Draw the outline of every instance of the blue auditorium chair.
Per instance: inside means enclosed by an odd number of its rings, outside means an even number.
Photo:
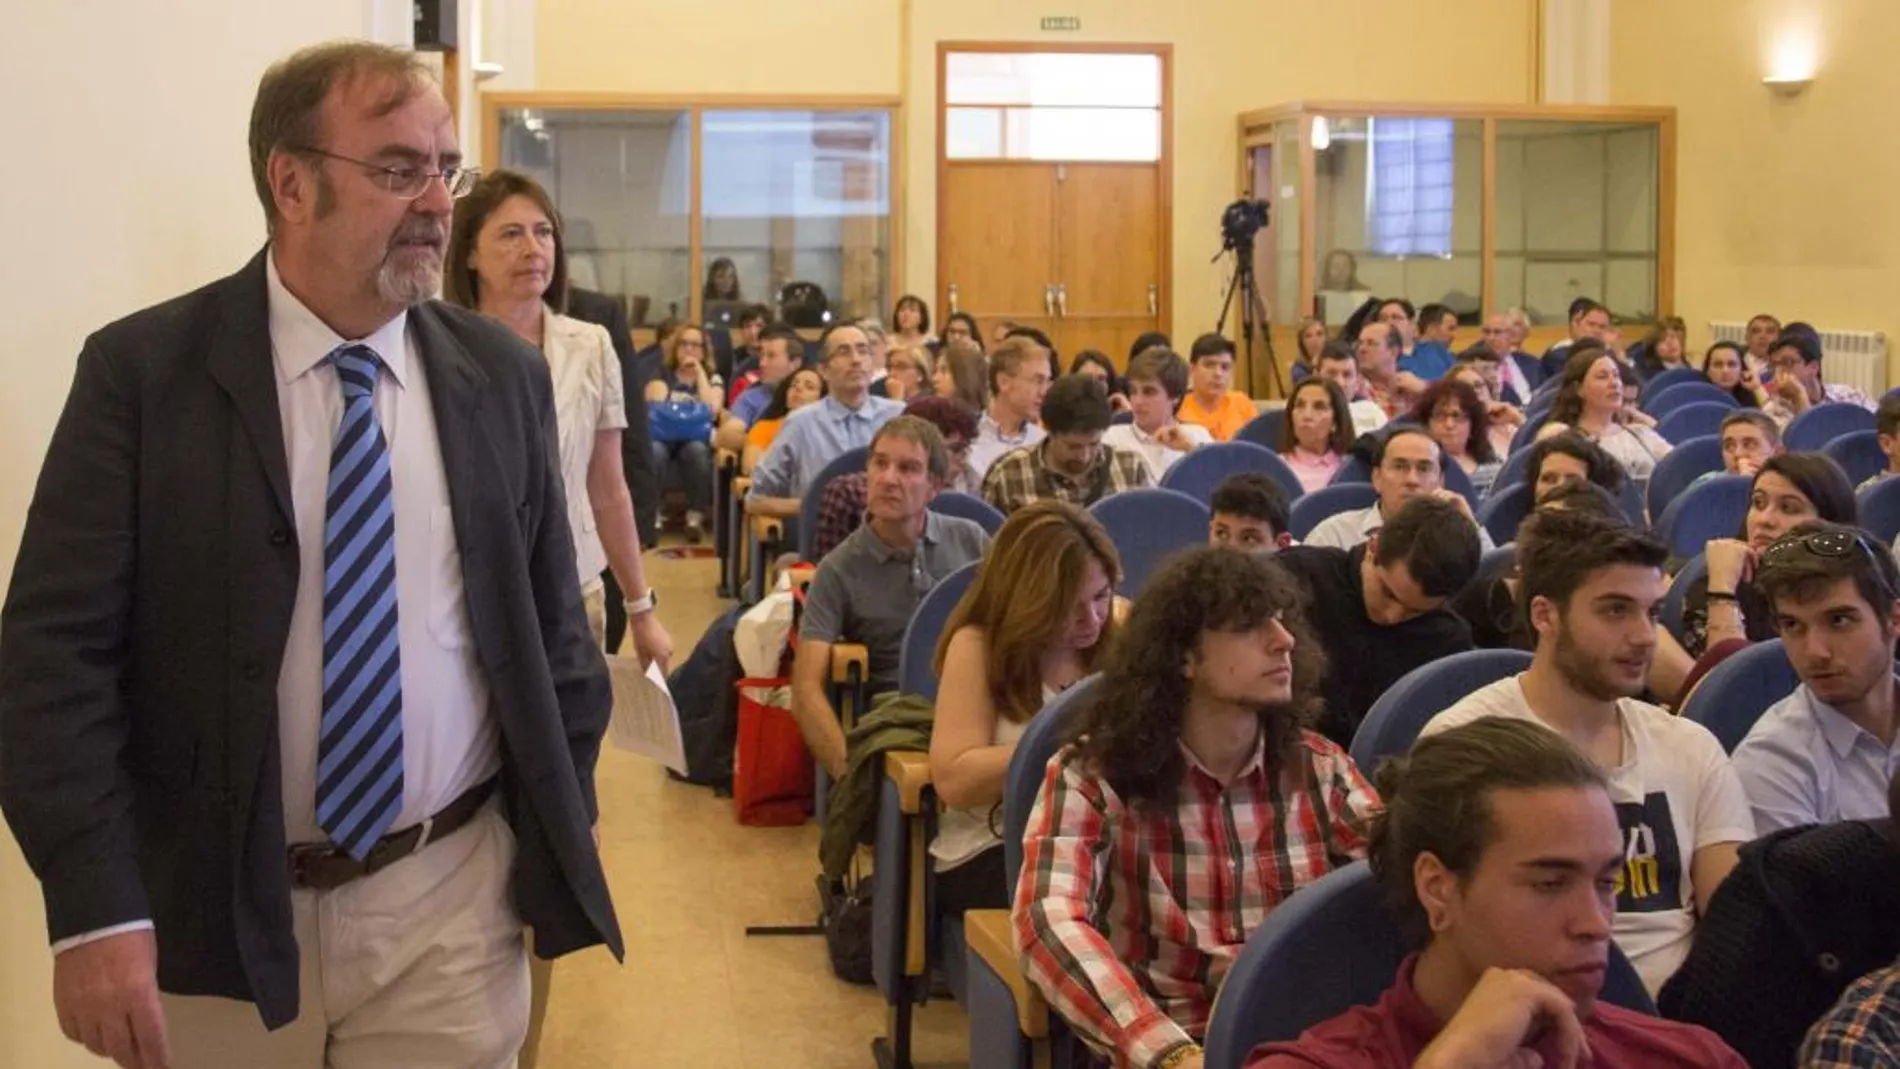
[[[1887,470],[1889,466],[1889,458],[1880,445],[1878,432],[1874,430],[1852,432],[1835,438],[1823,447],[1822,452],[1839,464],[1848,477],[1850,484],[1857,487],[1867,480]]]
[[[1665,370],[1651,377],[1643,384],[1642,391],[1643,395],[1652,396],[1680,383],[1689,382],[1707,382],[1706,377],[1699,370],[1688,367],[1679,367]]]
[[[1861,526],[1885,543],[1891,543],[1900,532],[1900,477],[1881,480],[1857,494],[1857,509]]]
[[[1370,777],[1383,759],[1407,752],[1426,723],[1434,716],[1475,691],[1495,681],[1529,669],[1532,655],[1516,649],[1479,649],[1459,653],[1422,665],[1401,677],[1377,699],[1354,734],[1350,750],[1355,764]]]
[[[1660,607],[1659,623],[1680,642],[1684,636],[1682,622],[1688,588],[1698,579],[1705,577],[1707,573],[1706,555],[1698,553],[1686,561],[1679,571],[1674,575]]]
[[[1734,538],[1741,527],[1748,508],[1751,479],[1746,476],[1723,474],[1691,486],[1674,497],[1655,523],[1655,535],[1667,545],[1672,556],[1685,559],[1701,552],[1708,541],[1720,538]]]
[[[1089,511],[1105,528],[1120,555],[1123,575],[1118,593],[1130,598],[1137,597],[1143,585],[1168,557],[1185,548],[1207,544],[1211,516],[1207,505],[1180,491],[1160,488],[1142,488],[1111,494],[1096,502]]]
[[[1671,450],[1656,463],[1647,485],[1647,505],[1650,516],[1660,516],[1672,500],[1703,474],[1722,471],[1724,467],[1720,437],[1715,435],[1706,435],[1675,442]]]
[[[1276,452],[1281,446],[1281,436],[1287,417],[1286,408],[1275,408],[1264,411],[1237,431],[1233,440],[1251,442]]]
[[[1373,1004],[1391,984],[1409,946],[1387,908],[1366,862],[1358,860],[1299,890],[1275,908],[1249,939],[1227,974],[1211,1015],[1205,1046],[1207,1069],[1241,1069],[1254,1046],[1264,1042],[1296,1040],[1302,1032],[1356,1006]],[[1634,968],[1613,943],[1601,996],[1606,1002],[1653,1015],[1655,1008]]]
[[[1488,496],[1476,512],[1477,522],[1489,534],[1494,545],[1501,546],[1514,540],[1518,527],[1524,518],[1529,515],[1534,505],[1532,488],[1526,483],[1518,482]]]
[[[1336,483],[1307,494],[1292,503],[1289,513],[1289,533],[1297,540],[1303,540],[1319,523],[1335,514],[1368,507],[1380,500],[1377,491],[1368,483]]]
[[[945,491],[938,494],[929,505],[931,511],[944,515],[968,519],[979,524],[988,533],[994,536],[1006,519],[1003,513],[980,497],[956,491]]]
[[[1730,392],[1705,381],[1692,381],[1681,383],[1653,393],[1645,393],[1639,403],[1639,409],[1659,421],[1676,408],[1693,403],[1708,403],[1723,404],[1732,409],[1740,406]]]
[[[1738,408],[1733,405],[1725,405],[1708,401],[1695,401],[1674,408],[1658,420],[1656,431],[1666,442],[1677,443],[1704,436],[1719,436],[1723,421]]]
[[[1767,709],[1792,693],[1799,684],[1799,678],[1787,658],[1780,639],[1771,639],[1739,650],[1708,672],[1682,703],[1679,714],[1708,728],[1731,754]]]
[[[1877,425],[1874,413],[1856,404],[1840,402],[1831,402],[1818,405],[1796,416],[1783,431],[1783,443],[1789,451],[1803,452],[1820,451],[1832,440],[1858,431],[1875,430]]]
[[[1281,457],[1270,449],[1252,442],[1236,440],[1202,446],[1176,461],[1160,481],[1161,488],[1177,490],[1205,504],[1210,503],[1214,490],[1229,476],[1241,473],[1261,473],[1273,479],[1289,502],[1302,496],[1304,489],[1297,476]]]

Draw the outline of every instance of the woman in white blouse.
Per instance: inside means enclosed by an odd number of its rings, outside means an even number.
[[[1632,478],[1647,482],[1658,460],[1670,451],[1671,445],[1646,424],[1643,417],[1624,412],[1625,386],[1618,360],[1600,348],[1590,348],[1571,356],[1565,365],[1558,394],[1552,406],[1550,420],[1538,433],[1539,440],[1574,428],[1614,457]]]
[[[644,576],[639,539],[621,459],[621,431],[627,424],[621,369],[605,329],[558,313],[567,297],[567,270],[558,214],[544,190],[530,177],[503,169],[484,176],[469,195],[456,202],[445,283],[446,298],[500,321],[546,357],[553,383],[561,468],[575,550],[578,581],[597,640],[604,634],[605,605],[602,567],[610,567],[627,600],[631,634],[640,660],[667,664],[672,654],[671,639],[653,612],[654,598]]]

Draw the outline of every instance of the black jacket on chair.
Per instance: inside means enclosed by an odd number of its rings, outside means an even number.
[[[282,805],[276,688],[298,584],[299,556],[268,320],[263,252],[236,275],[108,326],[88,339],[42,469],[0,624],[0,803],[43,889],[52,941],[145,917],[155,923],[162,989],[253,1001],[270,1028],[297,1017],[300,978]],[[411,339],[427,373],[462,564],[472,636],[490,685],[502,752],[501,796],[518,844],[512,896],[543,957],[605,943],[619,956],[621,938],[590,828],[598,813],[592,772],[612,706],[609,680],[582,609],[555,441],[551,380],[544,360],[501,325],[469,311],[432,301],[410,310]]]
[[[1708,915],[1700,920],[1689,957],[1661,991],[1656,1003],[1664,1016],[1710,1028],[1757,1069],[1788,1069],[1808,1029],[1827,1011],[1851,983],[1870,971],[1890,965],[1900,953],[1900,855],[1885,821],[1848,821],[1835,824],[1781,830],[1742,846],[1739,863],[1717,890]]]

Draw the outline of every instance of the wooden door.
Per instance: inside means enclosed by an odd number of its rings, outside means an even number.
[[[1160,329],[1166,274],[1161,260],[1159,167],[1154,164],[1070,164],[1056,166],[1057,212],[1056,240],[1057,332],[1052,336],[1065,360],[1082,349],[1096,349],[1108,354],[1118,367],[1125,367],[1130,346],[1141,333]]]
[[[1057,196],[1057,164],[1005,162],[957,162],[946,167],[939,241],[941,269],[939,303],[940,317],[953,310],[974,315],[986,334],[1002,319],[1051,332],[1053,338]]]

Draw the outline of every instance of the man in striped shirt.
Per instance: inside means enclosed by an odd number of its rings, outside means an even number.
[[[1024,858],[1012,918],[1026,974],[1084,1042],[1116,1066],[1138,1069],[1199,1069],[1200,1043],[1217,990],[1245,941],[1289,894],[1365,854],[1365,828],[1378,796],[1343,750],[1313,731],[1323,659],[1301,615],[1295,585],[1273,562],[1229,548],[1201,548],[1179,555],[1149,582],[1128,620],[1124,654],[1109,668],[1068,733],[1077,740],[1051,760],[1024,836]]]

